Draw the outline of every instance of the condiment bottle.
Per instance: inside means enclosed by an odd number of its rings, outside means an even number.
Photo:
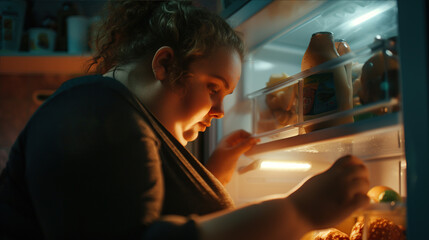
[[[314,119],[334,112],[348,110],[353,108],[353,91],[351,83],[348,79],[345,67],[341,66],[331,69],[327,69],[304,79],[303,94],[303,108],[304,120]],[[301,65],[301,70],[303,71],[316,66],[333,59],[340,57],[335,47],[333,33],[329,32],[317,32],[312,35],[310,42],[303,57]],[[305,127],[306,133],[314,130],[342,124],[346,123],[353,122],[353,117],[346,117],[344,118],[336,119],[312,125]]]
[[[348,44],[344,39],[336,39],[335,42],[335,47],[339,55],[342,56],[350,52],[351,52],[350,46]],[[345,70],[346,70],[348,85],[349,83],[351,87],[352,85],[352,63],[347,63],[349,64],[345,64]]]
[[[56,47],[56,51],[67,51],[67,25],[66,18],[70,16],[79,15],[79,12],[74,2],[69,1],[65,1],[62,5],[60,10],[58,11],[57,16],[58,21],[57,19],[58,24],[57,24]]]
[[[391,37],[386,41],[385,49],[375,54],[365,62],[362,68],[361,83],[361,88],[358,94],[362,104],[367,104],[391,97],[399,97],[399,90],[398,75],[399,65],[397,57],[396,44],[397,41],[396,37]],[[379,39],[376,39],[376,41],[383,41]]]

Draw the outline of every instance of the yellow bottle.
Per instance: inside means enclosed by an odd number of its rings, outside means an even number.
[[[341,66],[323,71],[308,77],[304,79],[303,94],[303,110],[304,120],[314,119],[323,116],[340,111],[348,110],[353,108],[353,92],[351,80],[348,76],[345,66]],[[310,42],[302,60],[301,67],[302,71],[306,70],[338,57],[340,57],[335,47],[333,35],[331,32],[317,32],[312,35]],[[319,129],[347,123],[353,122],[353,117],[345,117],[315,124],[305,127],[306,132],[310,132]]]

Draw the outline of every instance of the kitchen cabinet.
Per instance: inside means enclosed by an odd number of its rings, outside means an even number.
[[[85,74],[85,64],[90,60],[90,56],[68,56],[63,54],[46,56],[30,56],[27,54],[14,54],[14,56],[0,56],[0,171],[4,168],[10,148],[18,135],[34,112],[43,102],[47,98],[65,81],[71,78]]]
[[[0,74],[3,75],[24,75],[38,74],[69,75],[77,75],[85,73],[86,68],[85,65],[91,58],[88,56],[58,55],[28,55],[20,54],[22,55],[6,56],[0,56]]]

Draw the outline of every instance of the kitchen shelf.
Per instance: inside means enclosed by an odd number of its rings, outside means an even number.
[[[7,74],[11,75],[18,74],[58,74],[63,75],[78,74],[85,74],[86,65],[90,59],[90,56],[74,55],[63,55],[62,53],[58,53],[58,55],[16,55],[0,56],[0,74]]]

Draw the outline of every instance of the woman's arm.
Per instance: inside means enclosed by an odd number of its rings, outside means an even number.
[[[369,189],[368,172],[362,161],[352,156],[346,156],[341,158],[328,170],[311,178],[288,197],[270,200],[243,207],[234,211],[223,212],[203,217],[198,220],[202,239],[206,240],[217,239],[244,239],[248,240],[265,239],[298,239],[310,230],[330,227],[340,222],[357,209],[369,203],[366,193]]]

